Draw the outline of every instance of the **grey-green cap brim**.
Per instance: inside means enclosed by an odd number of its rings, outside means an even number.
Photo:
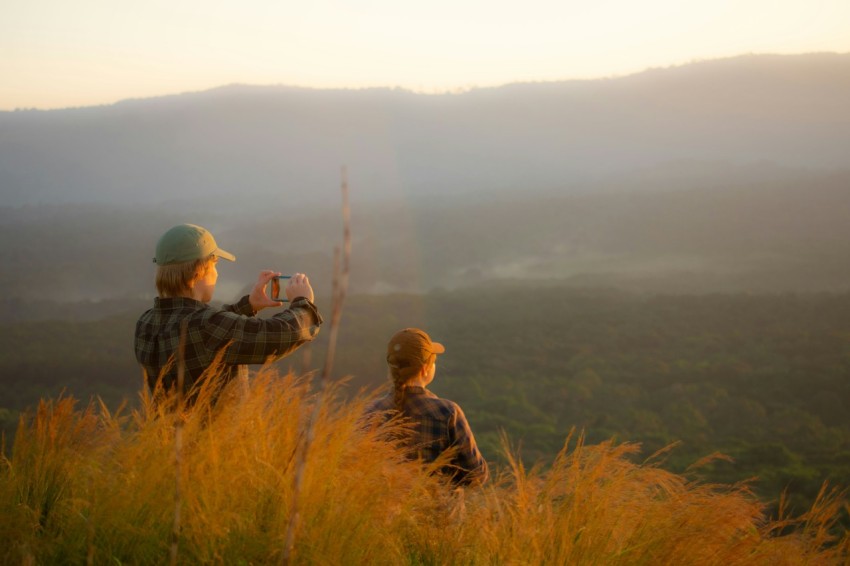
[[[236,256],[233,254],[224,250],[217,248],[212,254],[216,256],[234,262],[236,261]]]

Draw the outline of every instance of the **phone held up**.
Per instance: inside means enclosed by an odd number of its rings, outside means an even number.
[[[285,302],[290,302],[285,296],[281,297],[281,287],[280,280],[288,280],[293,276],[287,275],[281,275],[279,276],[274,276],[269,282],[270,289],[268,293],[272,300],[276,301]]]

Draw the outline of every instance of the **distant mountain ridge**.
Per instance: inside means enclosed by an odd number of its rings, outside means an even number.
[[[359,198],[430,197],[467,192],[572,189],[594,181],[678,161],[728,163],[731,167],[766,161],[782,167],[813,169],[843,169],[850,159],[850,54],[814,54],[793,56],[751,55],[647,71],[621,78],[520,84],[478,89],[459,94],[425,95],[397,89],[317,90],[288,87],[229,86],[198,93],[123,101],[113,105],[63,110],[0,112],[0,205],[76,202],[151,203],[215,198],[228,207],[255,200],[281,207],[336,199],[340,165],[346,164],[357,181]]]

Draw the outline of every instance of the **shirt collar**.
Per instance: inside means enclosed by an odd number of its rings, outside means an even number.
[[[154,308],[162,309],[164,310],[185,308],[200,309],[206,308],[207,304],[191,298],[181,297],[168,297],[164,298],[160,297],[154,297]]]
[[[423,395],[433,397],[435,397],[435,395],[427,389],[423,387],[419,386],[408,386],[406,389],[406,393],[409,395]]]

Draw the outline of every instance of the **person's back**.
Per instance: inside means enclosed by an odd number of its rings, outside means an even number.
[[[264,308],[282,304],[269,298],[265,291],[266,284],[277,274],[271,271],[262,271],[252,292],[234,304],[216,308],[209,305],[217,279],[216,263],[219,256],[234,262],[235,256],[219,248],[209,232],[195,225],[180,225],[169,230],[159,241],[156,252],[158,297],[154,300],[154,307],[143,313],[136,324],[135,341],[136,358],[143,368],[148,386],[153,391],[159,386],[166,390],[173,388],[177,381],[178,371],[177,355],[184,332],[182,361],[185,372],[184,390],[188,392],[209,370],[215,370],[225,384],[240,374],[247,375],[245,364],[262,363],[288,354],[317,335],[322,319],[313,302],[313,293],[306,275],[295,273],[286,289],[287,298],[291,301],[289,308],[267,319],[255,318],[255,314]]]
[[[454,483],[461,485],[480,484],[487,480],[489,473],[487,464],[477,447],[474,437],[463,411],[457,403],[437,396],[426,388],[436,374],[436,355],[445,351],[442,345],[431,341],[427,334],[417,329],[404,329],[393,336],[389,343],[387,360],[394,389],[387,395],[371,403],[365,411],[370,415],[378,414],[383,421],[399,416],[405,419],[407,434],[402,438],[408,457],[430,463],[449,450],[451,455],[448,464],[441,469],[442,473],[450,477]]]

